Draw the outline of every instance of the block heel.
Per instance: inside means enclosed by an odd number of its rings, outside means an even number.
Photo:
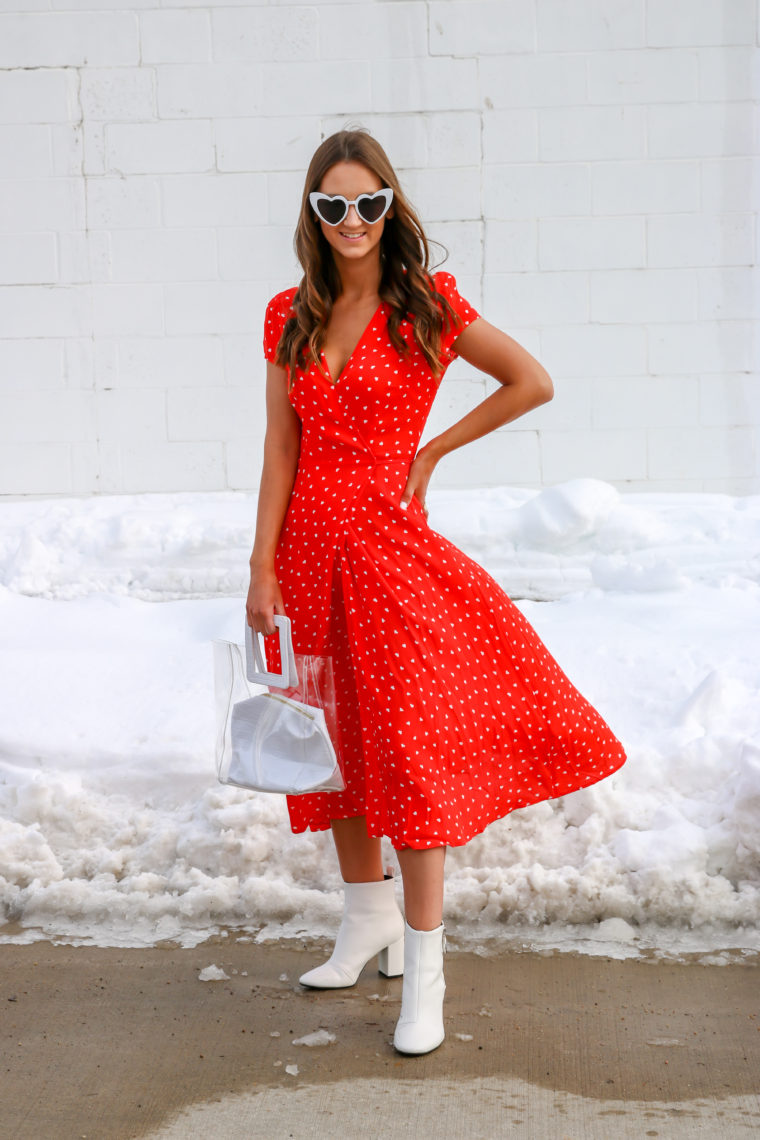
[[[379,972],[388,977],[395,977],[403,974],[404,966],[404,939],[403,937],[381,950],[378,957],[378,966]]]

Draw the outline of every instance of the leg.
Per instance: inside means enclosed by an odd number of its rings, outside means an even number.
[[[442,1010],[445,987],[443,972],[443,935],[442,914],[445,847],[422,850],[402,849],[398,853],[403,876],[406,917],[404,952],[404,976],[401,1011],[394,1035],[395,1049],[404,1054],[425,1054],[441,1045],[445,1035]]]
[[[409,926],[419,931],[429,931],[438,928],[442,923],[445,847],[418,850],[405,848],[397,852],[402,873],[404,889],[404,899],[406,919]]]
[[[380,838],[368,836],[365,815],[351,818],[330,821],[343,881],[347,883],[380,882],[384,878],[382,864],[381,842]]]

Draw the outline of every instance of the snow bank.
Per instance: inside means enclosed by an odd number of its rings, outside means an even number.
[[[430,524],[483,564],[512,596],[547,600],[593,586],[630,591],[678,588],[689,582],[717,585],[730,578],[757,580],[760,564],[760,496],[737,498],[719,494],[620,494],[611,485],[592,479],[575,479],[540,492],[509,488],[429,491]],[[256,505],[255,496],[230,492],[145,495],[0,503],[0,583],[15,593],[70,600],[93,594],[125,595],[146,600],[232,596],[245,592]]]
[[[214,777],[211,639],[240,637],[255,502],[252,496],[223,493],[4,503],[0,507],[0,890],[4,941],[50,937],[108,945],[150,945],[169,938],[192,946],[223,927],[249,928],[258,938],[334,932],[340,913],[339,877],[327,834],[292,836],[282,800],[217,785]],[[597,706],[626,746],[630,759],[620,772],[598,786],[514,813],[447,858],[447,928],[454,940],[557,946],[610,953],[756,946],[760,898],[760,659],[756,650],[760,618],[760,497],[622,494],[595,480],[577,480],[537,493],[510,488],[430,493],[430,521],[500,580],[582,692]]]

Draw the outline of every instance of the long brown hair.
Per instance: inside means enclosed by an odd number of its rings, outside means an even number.
[[[430,248],[418,216],[404,195],[392,165],[380,144],[365,129],[343,129],[325,139],[313,155],[306,176],[299,218],[294,238],[294,248],[304,272],[293,301],[294,316],[286,322],[277,350],[277,364],[289,368],[292,385],[297,367],[305,368],[312,360],[324,372],[319,354],[335,300],[342,288],[331,248],[314,220],[308,194],[318,189],[327,171],[339,162],[357,162],[372,170],[384,187],[393,188],[393,216],[386,219],[381,241],[381,276],[379,295],[390,308],[388,330],[392,345],[404,356],[410,347],[399,331],[401,322],[411,316],[415,340],[435,376],[441,372],[440,349],[444,327],[458,327],[459,321],[448,301],[435,289],[430,270]]]

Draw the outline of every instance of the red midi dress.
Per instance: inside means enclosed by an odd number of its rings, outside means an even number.
[[[439,384],[414,340],[410,321],[400,326],[411,352],[405,358],[393,347],[387,329],[388,305],[380,303],[339,377],[324,376],[314,364],[296,374],[289,398],[302,423],[297,474],[276,550],[275,565],[296,653],[331,655],[336,686],[339,758],[346,791],[287,797],[292,831],[328,829],[331,821],[365,814],[369,835],[389,837],[395,849],[465,844],[490,823],[525,805],[567,794],[603,779],[624,764],[624,749],[598,712],[579,693],[506,593],[483,568],[430,526],[415,495],[405,511],[399,501]],[[438,272],[433,279],[461,319],[461,326],[443,335],[443,364],[455,358],[452,342],[479,314],[460,296],[451,274]],[[267,306],[264,339],[265,358],[272,362],[296,289],[277,294]],[[275,637],[265,639],[271,665],[279,666]]]

